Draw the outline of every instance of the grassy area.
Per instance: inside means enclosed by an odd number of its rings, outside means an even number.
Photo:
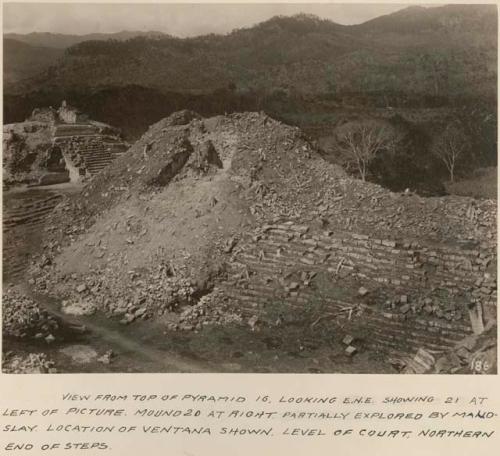
[[[497,199],[497,182],[498,176],[496,167],[491,167],[487,168],[482,168],[475,171],[472,177],[452,183],[446,183],[446,189],[448,193],[461,196],[468,196],[476,198]]]

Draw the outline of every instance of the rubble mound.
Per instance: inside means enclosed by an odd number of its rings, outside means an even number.
[[[43,260],[34,264],[34,285],[41,291],[58,295],[72,302],[89,301],[109,314],[120,316],[124,325],[143,318],[167,316],[173,311],[182,316],[177,327],[197,328],[227,313],[232,321],[258,316],[265,320],[316,304],[324,310],[324,317],[352,328],[360,339],[370,336],[374,339],[365,344],[385,350],[400,349],[410,353],[419,344],[430,350],[445,350],[472,331],[467,312],[472,305],[486,322],[496,313],[496,206],[494,201],[459,197],[423,198],[412,193],[394,194],[382,187],[349,178],[342,169],[325,161],[298,128],[287,126],[261,113],[243,113],[206,119],[185,111],[153,124],[140,140],[109,167],[94,177],[79,194],[68,197],[57,207],[48,223]]]
[[[174,114],[152,126],[120,159],[89,182],[79,194],[70,197],[57,207],[48,223],[49,234],[44,254],[52,259],[38,265],[50,283],[39,280],[45,290],[81,298],[90,295],[114,313],[128,314],[147,305],[148,311],[167,310],[199,298],[213,287],[213,278],[224,274],[224,263],[239,237],[251,227],[266,220],[300,216],[311,204],[316,192],[311,188],[305,190],[303,183],[320,182],[344,175],[342,170],[325,162],[306,140],[297,128],[284,125],[263,114],[251,113],[205,119],[189,112]]]
[[[39,305],[31,299],[18,292],[14,289],[8,289],[3,291],[2,300],[2,331],[5,336],[21,338],[34,337],[48,337],[54,331],[58,329],[59,325],[57,321],[46,311],[41,309]]]
[[[2,371],[6,374],[32,374],[53,373],[57,373],[57,369],[55,367],[55,363],[42,353],[29,353],[26,355],[16,355],[12,353],[7,353],[4,357],[2,365]]]

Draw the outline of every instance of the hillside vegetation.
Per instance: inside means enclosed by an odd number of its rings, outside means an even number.
[[[400,94],[398,102],[403,103],[406,95],[421,94],[437,97],[472,95],[491,95],[495,92],[496,74],[495,33],[496,11],[494,6],[447,6],[433,9],[412,8],[356,26],[344,26],[312,16],[276,17],[250,28],[237,30],[227,35],[209,35],[184,39],[159,35],[152,38],[142,36],[126,40],[92,40],[79,43],[66,49],[64,57],[59,63],[34,81],[40,86],[81,87],[140,85],[164,91],[202,93],[231,85],[242,91],[254,89],[267,91],[280,90],[309,94],[328,94],[333,97],[350,93],[379,93]]]
[[[147,37],[166,36],[162,33],[153,31],[148,32],[136,31],[122,31],[114,33],[94,33],[79,35],[64,34],[45,32],[34,32],[26,34],[10,33],[4,34],[4,39],[16,40],[35,47],[48,47],[62,50],[74,45],[85,41],[98,40],[126,40],[140,36]]]
[[[249,28],[236,30],[226,35],[208,35],[184,39],[153,32],[140,35],[128,34],[87,36],[88,40],[67,47],[58,62],[33,77],[5,79],[4,118],[7,122],[23,121],[35,107],[58,105],[62,99],[68,99],[96,119],[120,127],[128,139],[138,139],[150,124],[180,109],[191,109],[205,116],[247,111],[264,111],[273,117],[299,126],[320,140],[331,137],[340,124],[371,115],[389,120],[393,118],[404,131],[406,139],[392,156],[383,155],[373,164],[368,179],[385,185],[394,190],[417,189],[423,181],[427,191],[436,194],[444,191],[447,170],[430,155],[429,149],[436,135],[452,120],[458,118],[470,139],[470,146],[457,171],[460,178],[466,176],[478,167],[496,166],[497,12],[494,5],[450,5],[436,8],[411,7],[355,26],[345,26],[310,15],[278,16]],[[48,36],[44,34],[29,34],[24,39],[33,43],[56,42],[58,47],[75,41],[75,37]],[[337,150],[325,150],[330,158],[338,156]]]
[[[8,85],[20,80],[33,77],[46,70],[52,65],[56,63],[57,59],[63,55],[63,50],[49,47],[37,46],[33,46],[17,40],[4,38],[3,45],[4,73],[4,84]]]

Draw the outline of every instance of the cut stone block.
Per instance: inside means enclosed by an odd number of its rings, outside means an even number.
[[[370,292],[364,287],[360,287],[358,291],[358,293],[360,296],[364,296],[368,294]]]
[[[469,315],[473,332],[477,335],[483,334],[484,330],[484,325],[482,311],[482,307],[480,303],[478,303],[471,309],[469,309]]]
[[[349,356],[353,356],[357,351],[357,348],[351,345],[350,345],[345,349],[345,353]]]
[[[343,339],[342,341],[344,344],[349,346],[354,340],[354,339],[355,338],[350,335],[346,335]]]

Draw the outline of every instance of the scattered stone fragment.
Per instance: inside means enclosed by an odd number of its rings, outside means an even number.
[[[134,314],[130,313],[126,313],[125,315],[120,321],[121,324],[126,325],[132,323],[136,318]]]
[[[67,301],[63,301],[62,306],[62,310],[65,314],[69,315],[78,316],[86,316],[94,314],[97,311],[96,306],[89,302],[75,302],[71,303]]]
[[[479,303],[471,307],[473,308],[469,308],[469,315],[471,324],[474,334],[479,335],[483,333],[485,328],[484,327],[482,312],[482,308]]]
[[[354,341],[354,337],[350,335],[346,335],[343,339],[342,341],[344,344],[349,346]]]
[[[252,331],[254,331],[256,328],[256,326],[259,321],[259,319],[257,315],[253,315],[255,316],[250,317],[248,321],[248,325],[249,325]]]
[[[403,314],[405,314],[409,312],[411,308],[412,307],[408,304],[406,304],[400,307],[400,312]]]
[[[358,291],[358,294],[363,297],[364,296],[368,294],[370,292],[364,287],[360,287]]]
[[[230,253],[236,245],[237,243],[237,241],[235,237],[233,237],[228,240],[224,249],[225,254],[226,253]]]
[[[49,335],[51,331],[57,330],[59,326],[58,321],[46,311],[40,308],[40,306],[31,299],[14,289],[4,289],[2,297],[2,326],[3,334],[12,337],[22,338],[38,336],[40,338]]]
[[[136,310],[135,314],[134,314],[136,318],[142,317],[142,316],[146,315],[147,310],[146,307],[143,307]]]
[[[112,350],[109,350],[105,352],[101,357],[97,358],[97,361],[103,364],[109,365],[111,363],[112,359],[114,356],[114,354]]]
[[[357,352],[357,348],[351,345],[350,344],[347,348],[346,346],[345,352],[348,356],[352,356]]]
[[[402,370],[404,374],[423,374],[430,371],[434,366],[436,361],[433,355],[424,349],[420,347],[413,359],[408,359],[406,367]]]
[[[26,356],[10,354],[5,354],[3,359],[2,368],[2,372],[9,374],[33,374],[52,373],[56,373],[57,371],[52,360],[48,359],[46,354],[41,353],[30,353]]]

